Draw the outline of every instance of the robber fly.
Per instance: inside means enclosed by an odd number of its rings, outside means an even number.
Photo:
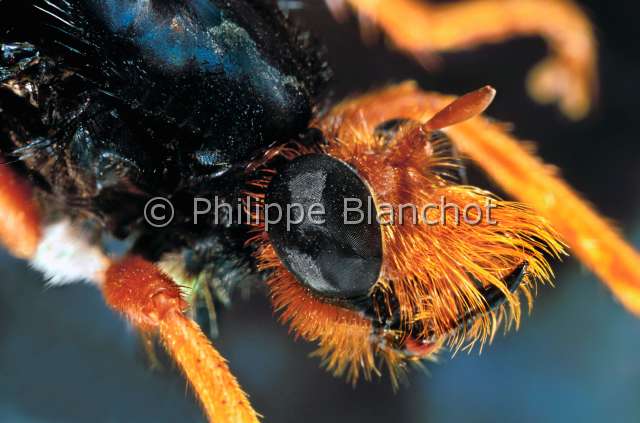
[[[522,299],[532,303],[531,287],[552,277],[547,257],[561,257],[565,247],[547,219],[526,205],[501,200],[468,182],[457,146],[469,147],[488,132],[507,137],[502,128],[478,117],[490,104],[496,91],[487,86],[457,99],[421,91],[409,82],[330,106],[324,94],[332,75],[318,42],[283,16],[273,1],[171,0],[0,0],[0,83],[2,175],[0,237],[14,254],[28,259],[56,285],[89,279],[102,289],[106,302],[144,333],[157,334],[186,375],[210,419],[217,422],[254,422],[257,416],[220,355],[193,320],[202,307],[213,324],[216,306],[227,304],[236,288],[265,284],[276,309],[297,335],[319,344],[319,354],[333,373],[355,380],[377,374],[384,365],[395,380],[409,364],[433,357],[443,346],[458,347],[488,340],[500,324],[518,323]],[[444,217],[438,224],[370,219],[346,223],[347,199],[372,206],[367,218],[386,207],[396,213],[403,204],[426,205],[443,198],[452,206],[448,211],[429,209],[423,218]],[[199,219],[198,197],[241,205],[242,220],[228,212],[210,219]],[[306,212],[319,205],[323,215],[269,222],[265,211],[274,204],[282,209],[295,202]],[[493,202],[493,222],[458,220],[452,211]],[[171,204],[171,223],[158,226],[144,214],[158,197]],[[113,239],[124,240],[124,252],[113,249]]]

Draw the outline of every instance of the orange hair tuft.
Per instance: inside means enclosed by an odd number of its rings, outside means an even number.
[[[520,316],[519,296],[509,291],[503,279],[522,263],[528,263],[528,275],[520,289],[530,302],[531,295],[528,291],[534,281],[548,281],[553,274],[544,253],[557,257],[564,253],[564,247],[547,221],[522,204],[502,201],[491,194],[475,187],[455,184],[433,170],[455,167],[456,163],[448,157],[437,156],[439,141],[430,141],[430,136],[412,122],[399,129],[394,141],[389,146],[385,140],[375,136],[366,122],[342,131],[340,140],[331,140],[326,153],[347,162],[370,184],[376,205],[387,204],[397,210],[404,204],[414,204],[420,209],[429,204],[447,204],[461,210],[468,206],[493,204],[492,225],[485,218],[476,224],[477,214],[471,213],[472,225],[450,209],[429,210],[425,217],[432,220],[436,212],[447,218],[437,224],[427,226],[425,221],[409,219],[401,213],[395,214],[404,224],[383,224],[384,263],[382,276],[376,287],[385,293],[393,292],[399,302],[402,321],[408,325],[420,320],[428,322],[424,327],[423,337],[449,337],[450,344],[458,346],[465,340],[483,342],[491,338],[502,311],[491,313],[478,288],[492,286],[499,288],[506,298],[511,317],[518,325]],[[467,315],[476,310],[482,317],[461,333],[451,336],[460,316]]]

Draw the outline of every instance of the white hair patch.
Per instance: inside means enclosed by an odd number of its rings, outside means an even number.
[[[104,278],[104,274],[111,261],[102,250],[90,242],[80,229],[76,229],[68,219],[51,225],[44,229],[43,237],[38,247],[36,254],[31,263],[34,268],[42,272],[47,279],[49,285],[58,286],[79,282],[88,282],[100,284]]]

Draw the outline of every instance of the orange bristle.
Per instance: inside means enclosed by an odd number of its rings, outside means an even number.
[[[431,170],[444,165],[455,166],[450,158],[433,155],[437,148],[428,141],[430,135],[424,132],[420,143],[416,143],[416,127],[410,124],[399,130],[394,143],[389,145],[374,136],[364,122],[361,127],[341,132],[342,138],[329,144],[326,153],[351,164],[370,185],[377,205],[388,203],[396,210],[403,204],[413,204],[421,211],[425,205],[446,203],[461,210],[470,205],[486,206],[490,200],[494,206],[491,218],[497,225],[490,224],[485,215],[477,225],[475,213],[470,213],[471,224],[459,215],[456,223],[456,211],[451,208],[445,210],[446,221],[433,225],[427,225],[423,218],[414,223],[413,216],[405,216],[404,224],[383,225],[384,264],[383,275],[377,286],[385,292],[393,291],[400,304],[401,317],[407,325],[417,320],[426,320],[425,331],[430,331],[438,337],[449,335],[458,318],[473,310],[487,311],[487,305],[476,284],[498,287],[505,294],[512,319],[518,324],[520,316],[520,304],[518,296],[509,292],[502,279],[523,262],[528,262],[528,277],[521,289],[525,291],[534,280],[547,281],[553,276],[544,253],[558,257],[564,252],[563,247],[549,223],[522,204],[502,201],[487,192],[471,186],[455,185]],[[496,316],[485,312],[480,320],[460,336],[450,336],[450,343],[458,345],[465,340],[489,340],[495,327]],[[427,215],[430,220],[439,220],[442,210],[431,209]]]
[[[280,321],[289,325],[296,336],[311,342],[318,342],[320,347],[314,354],[322,359],[327,368],[337,376],[346,375],[347,379],[354,383],[363,375],[368,379],[377,369],[375,363],[375,356],[371,341],[372,325],[370,321],[356,312],[323,301],[304,288],[286,268],[280,260],[269,241],[263,222],[264,193],[260,192],[246,192],[252,199],[252,203],[258,205],[258,209],[252,208],[246,210],[251,216],[250,222],[254,222],[253,236],[246,243],[257,245],[256,257],[259,261],[258,269],[270,273],[267,281],[275,311],[280,313]],[[263,169],[263,178],[248,183],[252,190],[266,189],[274,172],[268,169]],[[292,154],[287,158],[291,159],[303,154],[304,149],[296,149],[297,153]]]
[[[391,312],[391,296],[397,301],[400,314],[400,330],[377,329],[368,318],[340,303],[333,303],[318,297],[303,287],[279,260],[262,225],[256,225],[255,235],[249,242],[257,243],[260,268],[271,272],[268,283],[275,308],[299,337],[320,343],[318,354],[336,375],[346,374],[351,381],[379,373],[376,356],[381,357],[389,368],[394,384],[405,363],[433,356],[445,342],[454,348],[489,341],[500,323],[520,324],[520,292],[530,306],[532,301],[531,289],[536,281],[545,282],[551,280],[552,272],[544,254],[560,257],[565,248],[547,221],[522,204],[503,201],[477,187],[458,185],[440,171],[460,166],[453,158],[441,155],[442,141],[434,140],[428,126],[421,123],[409,123],[399,129],[393,141],[375,136],[372,125],[365,121],[336,129],[342,122],[339,111],[318,124],[330,141],[323,152],[351,165],[369,185],[379,213],[384,203],[393,207],[397,219],[399,206],[413,203],[418,209],[444,198],[448,204],[464,209],[466,205],[475,204],[482,206],[493,203],[491,219],[497,221],[497,226],[485,220],[472,224],[461,219],[458,225],[451,209],[445,211],[446,223],[428,226],[421,218],[414,222],[411,215],[404,216],[404,224],[382,224],[384,258],[381,276],[371,292],[378,313]],[[528,273],[517,292],[511,293],[503,279],[524,263],[528,263]],[[497,287],[506,299],[505,305],[491,311],[479,289]],[[259,193],[252,194],[258,202],[264,201],[263,192],[276,171],[264,171],[264,177],[250,185]],[[460,325],[460,318],[472,314],[479,317],[467,323]],[[290,159],[307,153],[300,151],[285,158]],[[479,216],[473,209],[468,216],[472,219]],[[433,218],[434,210],[425,216]],[[340,137],[331,137],[332,133],[339,133]]]
[[[293,332],[307,341],[318,342],[319,348],[313,355],[320,357],[329,370],[339,376],[346,375],[349,381],[355,382],[362,373],[367,379],[376,371],[374,352],[371,345],[372,323],[357,312],[328,303],[316,298],[296,281],[295,277],[282,265],[271,245],[264,243],[259,253],[262,270],[272,271],[268,284],[275,310],[281,313],[280,318],[281,322],[289,324]]]

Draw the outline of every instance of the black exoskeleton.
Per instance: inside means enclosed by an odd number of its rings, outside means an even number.
[[[0,150],[4,158],[32,180],[49,219],[70,215],[77,220],[90,221],[98,231],[135,239],[140,253],[156,261],[163,253],[181,251],[190,270],[201,273],[203,265],[219,268],[230,261],[237,267],[250,260],[250,254],[244,250],[245,227],[208,224],[192,227],[193,195],[216,196],[233,203],[242,190],[247,165],[272,145],[297,139],[307,128],[317,98],[330,73],[326,63],[308,35],[297,30],[279,11],[275,1],[165,0],[0,0],[0,109]],[[176,218],[170,234],[149,226],[143,220],[143,209],[148,199],[158,196],[169,197],[176,208]],[[208,244],[216,253],[214,258],[205,251]]]

